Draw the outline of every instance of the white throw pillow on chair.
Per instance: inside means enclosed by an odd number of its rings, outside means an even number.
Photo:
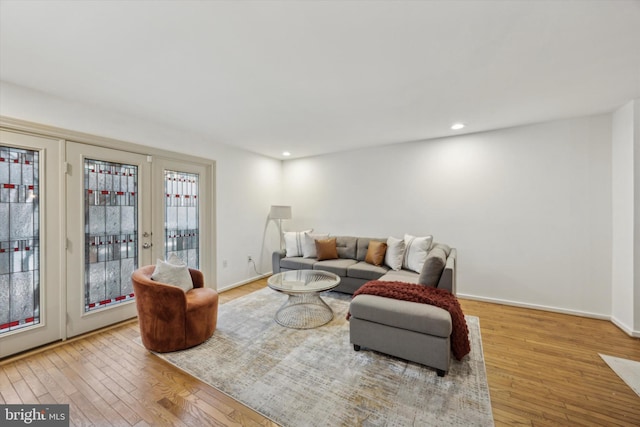
[[[173,253],[171,253],[166,262],[160,259],[157,259],[156,266],[151,278],[152,280],[181,288],[185,293],[193,288],[193,282],[187,266],[178,256]]]

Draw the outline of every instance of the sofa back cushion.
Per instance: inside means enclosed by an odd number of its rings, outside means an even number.
[[[356,259],[356,248],[357,238],[349,236],[336,236],[336,242],[337,250],[339,258]]]
[[[418,279],[418,283],[430,287],[437,287],[441,276],[447,261],[447,253],[444,247],[434,247],[429,252],[426,258]]]
[[[354,259],[357,259],[359,261],[365,261],[369,245],[369,242],[373,240],[373,241],[382,242],[386,243],[387,238],[380,238],[359,237],[357,240],[357,250]]]

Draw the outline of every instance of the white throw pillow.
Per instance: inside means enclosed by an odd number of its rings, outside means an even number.
[[[404,238],[405,246],[406,246],[402,265],[404,269],[412,270],[420,274],[433,240],[433,236],[417,237],[411,235],[405,234]]]
[[[303,256],[303,251],[304,233],[309,233],[313,231],[312,229],[298,232],[284,232],[284,238],[286,253],[286,257],[299,257]]]
[[[303,237],[302,256],[305,258],[316,258],[317,254],[315,241],[318,239],[325,239],[329,238],[329,234],[313,234],[308,232],[304,232]]]
[[[182,289],[185,293],[193,288],[193,282],[187,266],[177,255],[171,254],[166,262],[160,259],[157,259],[156,266],[151,278],[152,280],[178,287]]]
[[[387,240],[387,249],[385,255],[385,264],[393,270],[397,271],[402,268],[402,263],[405,250],[405,243],[403,239],[399,239],[394,237],[389,237]]]

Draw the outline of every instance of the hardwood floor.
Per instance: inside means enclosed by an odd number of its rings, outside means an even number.
[[[640,426],[640,399],[604,362],[597,353],[640,360],[640,340],[629,337],[610,322],[560,314],[461,299],[463,312],[479,317],[494,418],[497,426]],[[269,426],[273,423],[218,391],[166,363],[132,341],[139,334],[136,320],[91,334],[0,361],[0,403],[70,403],[71,425],[122,426]],[[264,287],[266,279],[220,294],[220,303],[224,303]]]

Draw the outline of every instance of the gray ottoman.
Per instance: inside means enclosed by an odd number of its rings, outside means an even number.
[[[363,347],[425,365],[436,369],[438,376],[444,376],[449,369],[450,357],[450,338],[452,331],[451,315],[445,310],[431,305],[399,300],[378,296],[362,294],[353,298],[350,305],[350,340],[357,352]]]

